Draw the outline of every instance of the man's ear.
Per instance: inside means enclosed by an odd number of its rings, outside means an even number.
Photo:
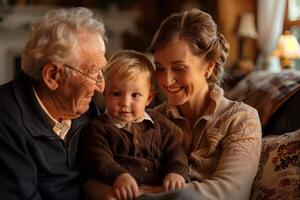
[[[147,102],[146,106],[148,106],[156,95],[158,93],[155,91],[153,90],[155,89],[151,89],[149,96],[147,100]]]
[[[51,90],[55,90],[59,87],[60,81],[60,68],[58,66],[51,64],[47,64],[43,67],[42,72],[42,78],[46,86]]]

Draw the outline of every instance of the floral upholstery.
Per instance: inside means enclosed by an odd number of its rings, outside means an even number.
[[[263,140],[262,152],[260,161],[259,168],[257,175],[253,184],[252,193],[252,199],[275,200],[283,199],[288,200],[300,199],[300,128],[299,130],[281,135],[277,136],[272,136],[264,137]]]

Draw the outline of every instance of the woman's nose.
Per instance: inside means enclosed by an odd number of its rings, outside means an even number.
[[[175,78],[173,73],[170,71],[165,71],[162,77],[162,81],[165,86],[168,86],[174,83],[175,82]]]

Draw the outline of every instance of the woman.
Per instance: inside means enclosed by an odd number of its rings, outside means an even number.
[[[222,35],[217,32],[217,27],[211,16],[197,9],[171,15],[163,21],[155,35],[151,44],[150,49],[154,56],[157,80],[168,100],[156,109],[164,114],[182,129],[183,133],[179,139],[185,151],[189,157],[190,176],[191,182],[185,187],[197,190],[201,199],[249,199],[252,184],[258,168],[261,146],[261,127],[256,110],[245,104],[228,100],[223,95],[223,91],[218,85],[221,81],[222,74],[228,51],[228,44]],[[145,199],[143,195],[140,199]]]

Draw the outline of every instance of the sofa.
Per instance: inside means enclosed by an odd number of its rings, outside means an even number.
[[[289,200],[300,199],[300,71],[292,69],[287,69],[277,73],[272,73],[268,71],[254,71],[245,76],[242,80],[238,82],[236,86],[226,92],[226,96],[230,99],[244,102],[257,109],[260,117],[263,132],[262,147],[262,151],[258,171],[252,187],[252,194],[251,199],[275,200],[280,199]]]

